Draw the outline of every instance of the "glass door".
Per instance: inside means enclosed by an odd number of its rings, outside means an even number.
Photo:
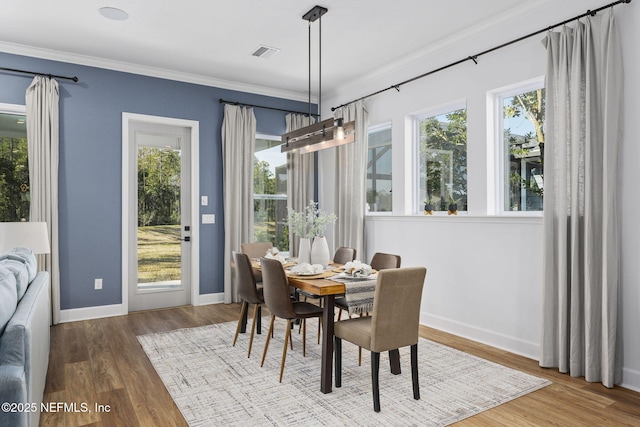
[[[135,179],[129,185],[135,194],[136,202],[132,207],[137,207],[136,213],[130,217],[136,224],[129,228],[137,233],[130,240],[130,255],[129,310],[134,311],[190,304],[190,226],[189,222],[191,201],[189,161],[190,146],[189,129],[164,125],[139,123],[133,126],[133,138],[135,142],[135,161],[129,162]]]

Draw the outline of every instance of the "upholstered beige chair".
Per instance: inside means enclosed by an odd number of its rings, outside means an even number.
[[[291,301],[288,281],[283,267],[279,260],[263,258],[260,260],[262,270],[264,299],[267,307],[272,314],[262,359],[261,366],[263,366],[271,336],[273,332],[274,322],[276,316],[287,320],[287,324],[280,373],[280,377],[279,381],[282,382],[287,350],[287,344],[291,343],[292,348],[291,328],[293,320],[300,319],[303,323],[303,356],[306,356],[306,318],[319,317],[321,322],[322,316],[322,308],[308,302]]]
[[[243,319],[246,315],[249,304],[254,304],[253,318],[248,349],[248,358],[251,355],[252,345],[256,328],[260,334],[261,322],[261,306],[264,302],[262,294],[262,290],[257,288],[252,266],[249,258],[246,254],[233,252],[238,288],[238,293],[239,297],[242,301],[241,311],[233,342],[233,346],[235,346]]]
[[[246,254],[250,259],[254,258],[255,259],[265,256],[268,250],[273,248],[272,242],[256,242],[252,243],[241,243],[241,249],[242,253]]]
[[[333,262],[339,264],[345,264],[352,261],[356,259],[356,249],[348,247],[338,247],[334,253]]]
[[[342,340],[346,340],[371,351],[371,371],[374,408],[376,412],[380,412],[379,384],[378,380],[380,353],[387,351],[397,351],[400,347],[411,346],[411,367],[414,399],[419,400],[418,368],[417,361],[419,320],[421,297],[427,268],[421,267],[390,269],[379,271],[374,298],[372,316],[354,318],[336,322],[334,327],[335,353],[335,387],[341,387],[342,351]]]
[[[257,242],[253,243],[241,243],[241,252],[247,255],[251,259],[258,259],[266,255],[267,251],[273,247],[272,242]],[[261,273],[256,273],[255,278],[257,282],[262,282],[262,277]]]

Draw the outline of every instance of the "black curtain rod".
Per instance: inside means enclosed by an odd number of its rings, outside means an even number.
[[[472,61],[477,64],[477,59],[481,56],[510,45],[551,30],[555,28],[587,16],[595,16],[598,12],[622,3],[629,3],[633,0],[620,0],[592,10],[589,10],[585,13],[566,20],[518,38],[476,54],[459,60],[439,68],[433,70],[391,86],[361,97],[355,100],[342,104],[337,107],[332,107],[331,112],[337,109],[367,98],[374,96],[392,89],[400,91],[400,86],[417,80],[438,72],[460,64],[467,61]]]
[[[318,117],[321,115],[308,112],[303,112],[278,108],[274,107],[262,106],[232,101],[225,100],[220,98],[219,103],[223,103],[240,106],[245,106],[249,107],[267,109],[285,112],[290,113],[300,114],[302,115],[309,116],[309,115]]]
[[[50,78],[55,78],[62,79],[71,80],[77,83],[79,79],[75,76],[71,77],[55,75],[46,73],[35,72],[9,68],[1,67],[0,66],[0,70],[13,72],[17,73],[28,74],[36,76],[46,76]]]

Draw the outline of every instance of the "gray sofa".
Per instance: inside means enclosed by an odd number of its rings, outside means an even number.
[[[0,412],[0,426],[38,426],[48,366],[50,343],[50,311],[49,276],[47,272],[37,272],[36,258],[29,249],[15,248],[5,254],[0,254],[0,402],[3,406]]]

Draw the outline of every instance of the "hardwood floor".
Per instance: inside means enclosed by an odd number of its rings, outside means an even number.
[[[137,335],[237,320],[239,313],[239,304],[198,306],[188,306],[169,309],[134,313],[124,316],[61,324],[51,328],[51,353],[44,398],[45,402],[76,404],[77,412],[64,411],[61,405],[59,412],[42,413],[41,426],[186,426],[184,419],[137,341]],[[535,361],[426,327],[421,327],[421,336],[498,363],[553,381],[551,385],[456,424],[462,426],[636,426],[640,425],[640,394],[623,388],[608,389],[599,384],[590,384],[581,379],[561,374],[554,370],[540,368]],[[86,403],[88,411],[83,411],[82,403]]]

